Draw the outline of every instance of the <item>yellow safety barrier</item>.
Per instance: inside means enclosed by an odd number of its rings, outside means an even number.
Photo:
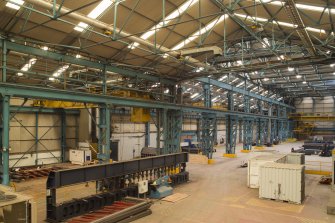
[[[223,154],[223,157],[230,158],[235,158],[238,156],[235,154]]]
[[[240,152],[244,153],[248,153],[252,151],[250,150],[240,150]]]
[[[285,141],[290,142],[296,142],[298,140],[295,138],[289,138]]]
[[[306,174],[321,175],[331,175],[332,173],[332,164],[331,162],[317,161],[306,161],[305,166],[305,172]]]
[[[208,164],[214,164],[215,162],[215,160],[213,159],[208,159]]]
[[[265,149],[264,146],[254,146],[254,149],[260,150],[264,150]]]

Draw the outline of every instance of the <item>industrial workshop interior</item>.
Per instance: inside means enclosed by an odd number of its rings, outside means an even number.
[[[0,0],[0,223],[128,223],[335,223],[335,0],[79,0]]]

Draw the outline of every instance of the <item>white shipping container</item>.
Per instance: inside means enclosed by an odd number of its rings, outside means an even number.
[[[297,164],[304,165],[305,163],[305,154],[301,153],[289,153],[288,155],[287,153],[286,163],[291,164]]]
[[[304,165],[291,164],[273,163],[268,163],[261,166],[259,184],[260,184],[259,191],[259,198],[265,198],[284,201],[298,204],[302,203],[305,197],[305,177],[304,173],[305,169]]]
[[[253,188],[259,188],[259,180],[260,170],[260,166],[269,162],[273,162],[284,163],[286,162],[286,155],[280,154],[273,154],[269,155],[262,155],[254,157],[248,160],[248,176],[247,183],[248,187]]]

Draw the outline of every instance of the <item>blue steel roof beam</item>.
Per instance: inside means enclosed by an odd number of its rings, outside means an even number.
[[[262,96],[258,94],[253,93],[243,89],[235,87],[226,83],[221,82],[213,79],[207,78],[198,78],[197,80],[202,82],[205,83],[228,90],[238,93],[242,94],[243,95],[247,95],[254,98],[264,101],[283,106],[294,109],[295,108],[291,106],[274,100],[270,98]]]
[[[30,86],[6,83],[0,83],[0,94],[26,98],[27,97],[34,99],[44,99],[57,100],[72,101],[111,105],[133,107],[156,108],[168,109],[175,110],[181,110],[187,112],[193,112],[202,113],[204,112],[214,114],[218,116],[235,115],[242,117],[249,117],[256,118],[269,117],[263,115],[246,113],[242,112],[232,112],[200,107],[180,105],[176,104],[156,101],[144,100],[132,98],[127,98],[112,96],[94,94],[90,93],[76,92],[57,89],[45,88]],[[287,120],[288,119],[283,117],[279,119]],[[277,117],[270,117],[273,119],[278,119]]]
[[[29,46],[19,44],[8,41],[6,41],[8,49],[14,51],[27,54],[50,59],[58,61],[66,62],[71,64],[75,64],[83,66],[102,70],[104,68],[104,64],[75,57],[75,56],[66,55],[54,52],[44,50]],[[128,77],[135,78],[139,78],[154,82],[159,82],[163,84],[171,85],[175,85],[177,83],[171,80],[162,78],[141,73],[131,70],[117,67],[109,65],[106,65],[106,71],[117,73]],[[3,42],[0,40],[0,49],[2,46]]]

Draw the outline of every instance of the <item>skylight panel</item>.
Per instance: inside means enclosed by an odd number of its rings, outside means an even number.
[[[212,29],[215,26],[223,21],[228,16],[225,14],[215,19],[206,25],[206,26],[199,30],[194,33],[186,39],[179,43],[171,49],[174,50],[178,50],[182,48],[200,36],[205,33]]]
[[[141,38],[145,40],[146,40],[155,34],[155,32],[157,32],[165,25],[169,23],[174,19],[175,19],[180,16],[189,8],[199,1],[200,0],[188,0],[183,4],[171,13],[160,22],[156,25],[152,27],[151,28],[150,30],[142,34],[140,37]],[[140,45],[139,43],[135,42],[131,44],[127,47],[133,49]]]
[[[253,21],[266,22],[269,20],[264,18],[258,17],[251,17],[243,14],[235,13],[236,16],[249,20]],[[297,28],[298,26],[298,25],[286,22],[279,21],[273,20],[272,22],[273,24],[277,24],[283,26],[293,28]],[[326,31],[322,29],[319,29],[311,27],[306,27],[306,30],[313,32],[321,33],[326,34]]]
[[[28,63],[23,66],[20,70],[25,72],[29,70],[36,62],[38,60],[35,58],[33,58],[29,60]],[[24,73],[20,72],[16,74],[19,76],[23,76],[23,74]]]
[[[19,10],[22,4],[23,6],[24,2],[23,0],[11,0],[7,2],[6,5],[8,7],[15,10]]]
[[[86,16],[93,19],[99,18],[98,17],[105,11],[113,4],[114,0],[103,0]],[[88,26],[89,25],[83,22],[79,22],[79,24],[73,28],[77,31],[82,32],[86,29],[87,29]]]
[[[59,69],[54,72],[52,76],[54,77],[58,77],[63,73],[69,68],[69,65],[65,65],[59,68]]]

